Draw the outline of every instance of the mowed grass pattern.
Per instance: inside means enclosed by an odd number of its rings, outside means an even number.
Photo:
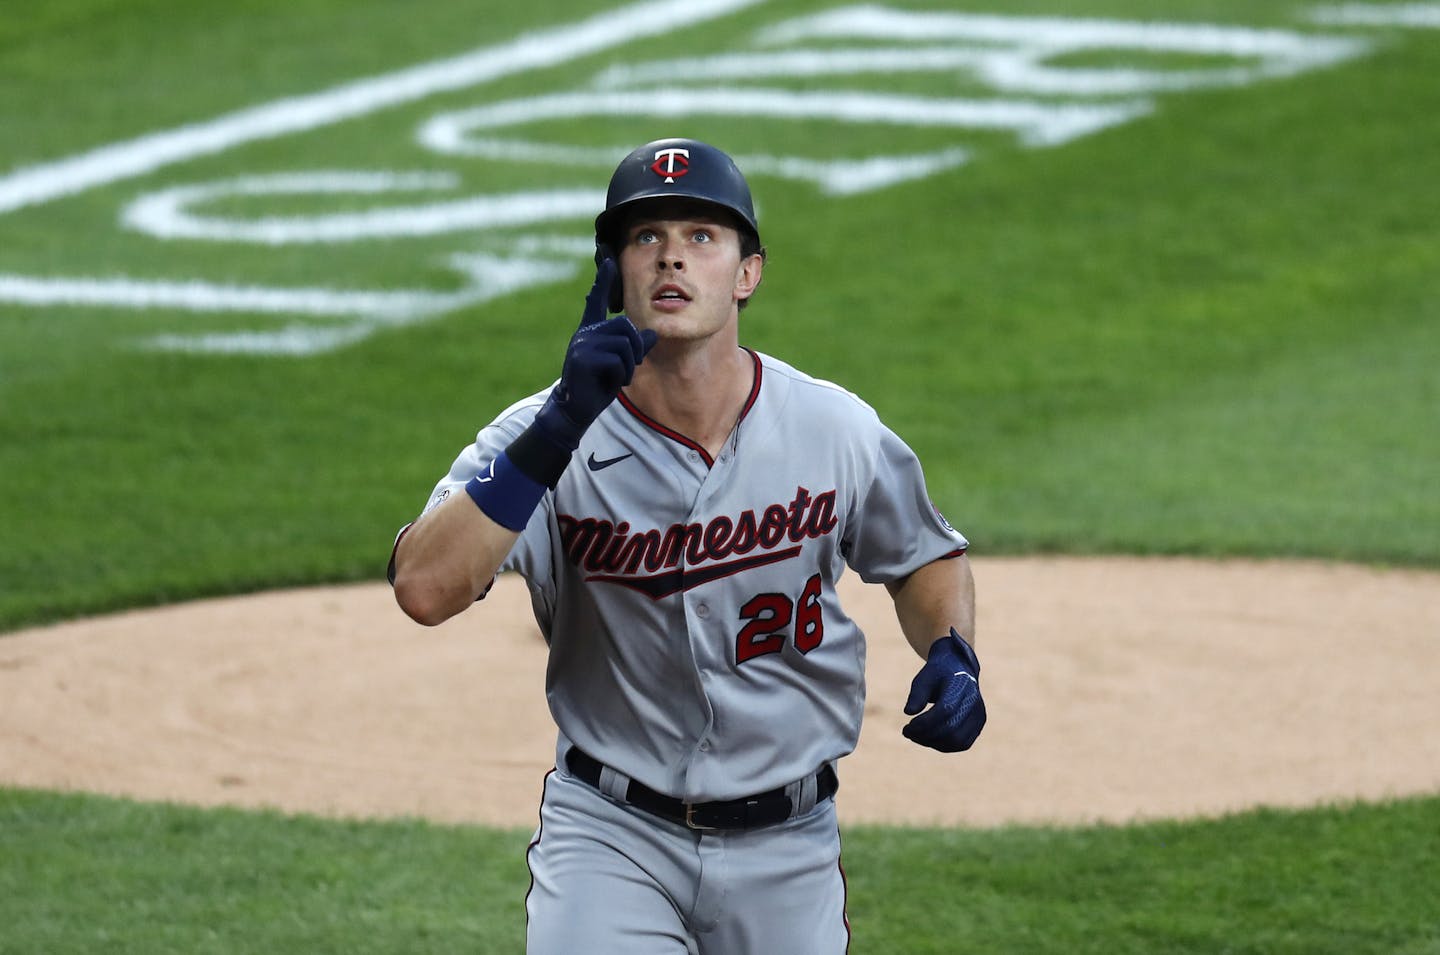
[[[764,289],[742,321],[747,342],[861,393],[923,455],[935,500],[984,554],[1035,552],[1290,555],[1433,567],[1440,563],[1440,452],[1439,193],[1432,168],[1440,149],[1440,31],[1325,27],[1374,43],[1368,55],[1328,69],[1251,85],[1158,96],[1152,115],[1057,148],[1028,150],[997,133],[961,137],[976,155],[962,168],[869,193],[838,197],[766,175],[752,176],[772,257]],[[389,542],[467,437],[502,404],[551,380],[588,280],[581,255],[571,277],[307,358],[146,351],[138,344],[153,334],[283,327],[291,317],[0,304],[0,630],[92,612],[291,584],[380,578]],[[1388,805],[1255,814],[1215,822],[1061,831],[942,832],[864,829],[845,834],[856,952],[1437,952],[1435,799]],[[4,790],[0,796],[0,952],[519,951],[526,834],[398,823],[342,823]],[[582,20],[597,11],[579,2],[475,9],[456,4],[257,0],[228,4],[59,0],[9,9],[0,21],[0,173]],[[144,191],[262,172],[367,168],[455,174],[464,190],[603,185],[605,169],[443,161],[416,148],[413,129],[433,111],[574,88],[612,63],[752,46],[755,26],[830,8],[794,1],[675,31],[660,47],[634,43],[310,133],[259,142],[0,216],[0,273],[394,290],[454,286],[446,255],[470,247],[453,235],[277,249],[237,243],[162,241],[118,228],[118,210]],[[851,157],[942,148],[957,138],[946,131],[709,116],[669,123],[641,117],[549,121],[524,132],[542,140],[617,146],[681,131],[747,154]],[[1231,2],[1032,2],[972,12],[1222,23],[1314,33],[1303,6]],[[915,74],[854,82],[921,96],[993,95],[962,76]],[[365,200],[229,199],[212,210],[242,216],[363,208]],[[1136,68],[1199,67],[1203,62],[1133,56]],[[1069,61],[1074,67],[1127,63],[1118,55]],[[555,231],[584,241],[582,218]]]
[[[1440,929],[1428,891],[1440,874],[1440,799],[1412,799],[1379,806],[1336,806],[1302,812],[1259,810],[1219,820],[1080,829],[908,830],[859,826],[844,833],[843,856],[855,953],[1135,953],[1334,955],[1342,953],[1431,953],[1440,948]],[[523,950],[526,832],[443,826],[413,820],[361,823],[143,804],[94,797],[1,791],[0,952],[215,953],[515,953]]]

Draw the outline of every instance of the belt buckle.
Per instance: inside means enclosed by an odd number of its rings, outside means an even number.
[[[704,825],[694,821],[694,816],[695,804],[688,804],[684,804],[685,809],[684,822],[687,828],[698,831],[715,831],[719,827]]]

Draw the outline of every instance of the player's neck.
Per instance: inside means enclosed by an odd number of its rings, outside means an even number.
[[[627,398],[649,417],[697,443],[713,456],[717,456],[731,433],[753,386],[754,364],[751,355],[737,344],[722,351],[707,349],[672,350],[657,346],[637,370],[632,384],[625,389]]]

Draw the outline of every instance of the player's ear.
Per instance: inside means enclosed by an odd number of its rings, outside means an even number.
[[[617,313],[623,311],[623,283],[618,273],[618,257],[614,249],[610,244],[597,240],[595,256],[595,262],[597,266],[606,258],[614,259],[617,267],[617,275],[612,285],[608,307],[610,312]]]
[[[737,271],[736,285],[734,293],[736,300],[742,302],[750,298],[758,288],[762,280],[765,257],[761,254],[752,254],[743,258]]]

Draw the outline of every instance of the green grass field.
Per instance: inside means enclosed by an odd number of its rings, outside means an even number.
[[[1434,157],[1440,154],[1440,29],[1315,24],[1316,4],[1033,0],[962,8],[974,13],[1222,25],[1277,44],[1339,37],[1363,47],[1336,63],[1262,76],[1265,55],[1129,48],[1069,51],[1049,62],[1074,88],[1005,91],[964,70],[757,76],[693,84],[762,87],[796,99],[844,93],[933,101],[1000,98],[1101,108],[1144,99],[1144,115],[1044,148],[1009,130],[765,115],[556,115],[493,132],[541,146],[614,151],[672,133],[710,139],[740,156],[800,157],[805,165],[967,148],[968,163],[873,190],[828,195],[811,179],[751,173],[771,258],[763,291],[741,322],[746,342],[856,391],[922,454],[936,502],[971,539],[976,555],[1037,552],[1294,556],[1440,567],[1440,250]],[[159,0],[54,0],[5,10],[0,35],[0,632],[98,611],[294,584],[380,579],[391,539],[475,429],[512,398],[550,381],[586,287],[587,215],[571,212],[536,224],[286,244],[141,232],[123,217],[186,188],[225,186],[166,223],[322,222],[337,215],[507,191],[604,188],[605,163],[442,155],[416,138],[433,116],[524,98],[595,92],[611,67],[742,51],[883,49],[905,41],[875,36],[783,39],[804,16],[842,9],[807,0],[727,6],[702,23],[642,17],[648,41],[613,33],[618,10],[568,0],[538,8],[372,0],[244,0],[226,5]],[[1133,829],[973,832],[854,831],[846,842],[856,952],[1440,952],[1440,922],[1430,913],[1439,802],[1421,801]],[[0,791],[0,952],[517,951],[525,835],[405,824],[342,824]],[[355,115],[156,160],[154,133],[246,128],[254,110],[478,51],[470,69],[511,69]],[[541,264],[547,278],[421,318],[413,306],[381,313],[354,295],[441,297],[470,289],[454,256]],[[238,181],[314,172],[405,174],[430,184],[384,194],[247,192]],[[304,336],[355,334],[349,344],[297,354],[162,350],[156,341],[252,341],[298,328]],[[1088,70],[1119,78],[1251,69],[1244,81],[1139,93],[1079,87]],[[304,308],[234,306],[235,289],[319,290]],[[124,174],[115,152],[61,183],[63,161],[119,144],[153,164]],[[894,6],[892,18],[960,8],[932,0]],[[521,64],[516,39],[534,32],[545,55]]]
[[[1083,829],[911,830],[859,827],[845,832],[843,853],[855,953],[1240,953],[1301,955],[1440,952],[1440,932],[1429,891],[1440,876],[1440,799],[1295,812],[1257,811],[1213,821]],[[515,953],[523,949],[526,832],[446,827],[415,821],[351,823],[0,790],[0,925],[0,953],[113,952]]]

